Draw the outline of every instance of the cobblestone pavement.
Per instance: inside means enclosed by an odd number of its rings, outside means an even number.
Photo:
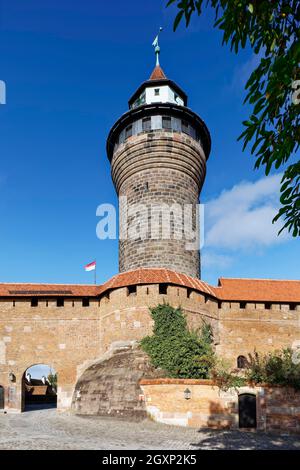
[[[63,413],[57,413],[55,409],[30,411],[22,414],[0,414],[0,449],[127,449],[139,449],[152,450],[181,449],[185,450],[206,449],[300,449],[300,437],[282,436],[251,433],[243,433],[236,431],[224,431],[202,430],[164,425],[147,420],[140,422],[130,422],[118,419],[97,417],[81,417]]]

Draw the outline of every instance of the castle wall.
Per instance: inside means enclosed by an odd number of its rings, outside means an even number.
[[[60,410],[69,409],[76,383],[84,370],[102,357],[108,351],[124,342],[137,341],[152,333],[153,322],[148,307],[154,307],[160,303],[167,302],[174,307],[181,306],[187,317],[188,325],[194,329],[200,329],[204,320],[212,325],[216,350],[219,356],[226,359],[235,368],[238,355],[248,356],[255,349],[261,353],[290,346],[300,338],[300,305],[276,304],[266,306],[262,303],[250,304],[219,302],[213,298],[182,286],[150,284],[117,288],[105,293],[101,299],[90,299],[90,307],[83,307],[81,300],[66,299],[64,307],[56,307],[56,300],[39,300],[38,307],[31,307],[30,299],[0,299],[0,383],[5,389],[5,405],[7,409],[22,410],[22,378],[26,369],[35,364],[47,364],[53,367],[58,374],[58,406]],[[17,377],[15,382],[9,382],[10,371]]]
[[[149,311],[149,307],[154,307],[165,302],[170,304],[174,307],[181,307],[187,316],[188,324],[193,329],[200,329],[204,321],[210,323],[214,329],[216,338],[218,337],[218,319],[217,302],[210,302],[206,304],[204,296],[196,292],[192,292],[189,298],[185,287],[167,286],[167,294],[159,294],[159,284],[137,286],[136,293],[129,294],[127,287],[116,289],[110,293],[109,299],[105,298],[101,299],[101,318],[100,322],[101,340],[101,352],[104,353],[108,350],[111,344],[121,340],[126,341],[139,340],[152,333],[153,321]]]
[[[21,411],[22,407],[22,380],[24,372],[32,365],[41,364],[50,365],[58,374],[58,410],[69,409],[76,382],[83,371],[111,348],[114,343],[139,340],[151,333],[153,324],[149,311],[149,306],[155,306],[159,303],[168,302],[175,307],[181,305],[187,315],[189,324],[194,328],[200,328],[204,319],[217,326],[217,310],[212,313],[202,302],[205,297],[195,292],[187,299],[187,288],[168,286],[166,295],[159,294],[159,285],[137,286],[136,294],[129,294],[126,287],[111,291],[108,298],[104,296],[101,300],[90,300],[90,307],[83,307],[80,300],[65,300],[65,307],[57,307],[55,300],[39,300],[38,307],[31,307],[30,300],[14,299],[0,301],[0,383],[5,389],[5,408]],[[15,382],[9,382],[10,371],[16,376]]]
[[[64,409],[70,406],[75,382],[82,372],[81,368],[98,358],[100,350],[99,313],[98,301],[91,301],[90,307],[83,308],[80,301],[65,300],[65,307],[56,307],[56,301],[49,300],[47,305],[46,300],[40,300],[38,307],[31,307],[30,300],[0,300],[0,383],[5,389],[5,408],[21,410],[22,406],[22,380],[25,370],[34,364],[43,364],[50,365],[58,374],[58,409]],[[17,379],[11,383],[8,376],[11,371]]]
[[[294,433],[300,433],[300,393],[290,388],[259,386],[253,387],[247,386],[227,391],[223,391],[209,380],[159,379],[141,379],[140,384],[144,394],[147,413],[156,421],[168,424],[201,428],[228,429],[239,429],[239,395],[249,393],[256,397],[256,419],[258,431]],[[191,393],[190,399],[185,399],[184,391],[188,388]]]
[[[265,303],[246,303],[242,309],[241,304],[237,302],[222,302],[222,306],[219,310],[219,338],[220,342],[217,348],[217,353],[222,357],[228,360],[233,367],[236,367],[236,359],[239,355],[243,355],[247,357],[249,353],[253,353],[255,348],[259,352],[264,353],[285,347],[291,347],[294,341],[300,340],[300,305],[294,305],[292,311],[289,304],[269,304],[267,309]]]

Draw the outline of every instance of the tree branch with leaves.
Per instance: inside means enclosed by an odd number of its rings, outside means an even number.
[[[278,213],[273,219],[273,223],[280,219],[283,225],[280,231],[287,230],[295,237],[300,236],[300,161],[298,155],[300,140],[300,0],[206,0],[169,0],[167,6],[176,3],[179,10],[174,21],[174,32],[183,19],[187,27],[194,13],[201,15],[203,6],[212,7],[215,11],[215,27],[223,31],[223,44],[228,44],[236,54],[250,44],[253,52],[261,57],[259,65],[251,74],[246,84],[247,95],[244,102],[253,106],[252,112],[248,119],[243,122],[245,129],[239,137],[243,142],[243,150],[251,143],[251,154],[256,157],[255,168],[263,167],[267,176],[272,169],[283,170],[280,192],[280,207]]]

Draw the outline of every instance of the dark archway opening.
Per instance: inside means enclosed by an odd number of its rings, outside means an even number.
[[[51,366],[44,364],[37,364],[28,368],[24,373],[22,379],[22,396],[23,400],[22,409],[24,411],[28,411],[52,408],[57,408],[57,374]]]
[[[4,404],[5,406],[4,399],[4,387],[0,385],[0,410],[4,409]]]
[[[256,407],[257,409],[256,400],[256,395],[250,393],[240,394],[238,399],[239,409],[239,428],[256,428],[257,426]]]

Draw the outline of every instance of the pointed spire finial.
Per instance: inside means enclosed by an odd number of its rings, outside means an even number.
[[[160,32],[164,29],[161,27],[160,26],[159,31],[152,44],[152,45],[155,49],[156,59],[156,66],[158,66],[160,65],[159,62],[160,46],[159,48],[159,36]]]

